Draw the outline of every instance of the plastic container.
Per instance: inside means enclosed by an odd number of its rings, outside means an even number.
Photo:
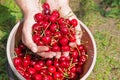
[[[96,60],[96,54],[97,56],[96,48],[96,44],[94,39],[93,36],[90,31],[85,24],[83,24],[80,20],[79,22],[80,24],[83,32],[82,41],[86,47],[88,56],[88,60],[87,61],[84,65],[83,70],[83,74],[79,77],[81,77],[80,80],[85,80],[90,74],[94,67]],[[7,42],[7,50],[6,48],[7,52],[7,56],[8,62],[12,70],[17,77],[17,78],[21,80],[25,80],[25,78],[20,74],[19,73],[16,69],[13,63],[13,58],[15,57],[14,53],[14,49],[16,42],[17,41],[21,39],[21,34],[22,24],[23,26],[22,22],[23,21],[19,22],[15,25],[10,34]]]

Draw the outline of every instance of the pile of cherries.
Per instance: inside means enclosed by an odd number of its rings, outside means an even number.
[[[44,3],[42,7],[43,7],[43,9],[42,13],[39,13],[35,14],[34,18],[36,22],[33,26],[32,28],[33,36],[33,41],[39,46],[48,46],[49,48],[49,50],[47,52],[51,51],[56,52],[61,52],[61,53],[69,51],[69,56],[62,56],[58,59],[54,57],[55,58],[43,58],[39,56],[31,51],[21,42],[18,45],[15,49],[15,54],[16,56],[13,60],[14,65],[20,74],[27,80],[78,80],[80,79],[80,75],[82,75],[83,71],[83,66],[87,59],[88,58],[86,49],[85,49],[84,45],[77,45],[77,43],[75,48],[69,46],[70,41],[71,42],[75,42],[76,41],[75,34],[75,28],[78,24],[77,20],[75,19],[70,20],[62,17],[60,17],[60,14],[58,10],[53,10],[51,13],[50,7],[48,3]]]

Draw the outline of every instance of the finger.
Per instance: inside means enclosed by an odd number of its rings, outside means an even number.
[[[61,52],[56,52],[56,57],[58,60],[61,56]]]
[[[28,20],[29,19],[25,20],[22,31],[22,40],[25,45],[31,50],[35,53],[37,52],[37,45],[33,42],[32,37],[32,26],[35,22],[34,19]]]
[[[69,51],[65,52],[63,52],[63,55],[66,57],[70,56],[69,55]]]
[[[69,45],[70,47],[75,48],[76,47],[76,43],[74,42],[70,42]]]
[[[51,52],[43,52],[39,53],[36,53],[42,57],[47,58],[52,58],[57,55],[55,54],[57,53]]]
[[[38,46],[38,51],[36,52],[41,52],[48,51],[50,49],[48,47],[44,46]]]

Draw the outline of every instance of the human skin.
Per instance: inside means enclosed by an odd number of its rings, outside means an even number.
[[[38,46],[33,42],[32,37],[32,28],[31,24],[32,25],[35,23],[34,16],[37,12],[38,13],[42,12],[41,4],[40,4],[39,0],[15,0],[18,5],[22,11],[24,16],[23,23],[24,21],[23,25],[22,34],[22,40],[25,45],[35,53],[36,53],[41,56],[47,58],[53,58],[55,56],[56,58],[60,58],[61,54],[61,52],[44,52],[48,50],[48,47],[44,46]],[[61,15],[62,16],[64,17],[65,16],[70,19],[70,20],[75,18],[76,20],[77,18],[74,14],[69,6],[69,0],[48,0],[45,2],[49,3],[51,10],[57,9],[57,11],[58,9]],[[80,33],[81,31],[81,29],[79,25],[78,24],[76,28],[75,28],[77,32],[76,33],[76,43],[71,43],[68,45],[76,47],[74,46],[77,44],[79,45],[80,44],[80,40],[82,33]],[[64,52],[66,53],[62,53],[64,54],[62,55],[69,56],[69,52]],[[69,12],[71,16],[69,17],[65,15],[68,15],[69,14]]]

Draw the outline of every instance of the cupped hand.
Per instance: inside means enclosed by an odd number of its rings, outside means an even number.
[[[37,46],[34,42],[32,38],[32,28],[33,24],[35,24],[36,23],[34,19],[34,15],[38,13],[39,13],[43,12],[41,10],[41,5],[39,4],[39,0],[29,0],[31,1],[25,0],[19,0],[21,1],[17,0],[16,1],[17,3],[20,7],[23,12],[24,16],[23,26],[22,33],[22,42],[33,52],[41,56],[42,57],[47,58],[51,58],[55,56],[57,57],[56,53],[54,52],[45,52],[49,50],[49,48],[45,46]]]
[[[82,34],[81,26],[80,26],[78,18],[76,17],[69,5],[69,0],[47,0],[47,3],[49,3],[51,10],[57,9],[58,10],[59,10],[61,16],[69,19],[69,20],[76,19],[78,23],[76,27],[75,26],[76,35],[75,33],[76,42],[71,42],[69,45],[72,47],[76,47],[76,46],[81,44],[81,40]],[[68,56],[69,56],[69,52],[64,52],[63,55]]]

